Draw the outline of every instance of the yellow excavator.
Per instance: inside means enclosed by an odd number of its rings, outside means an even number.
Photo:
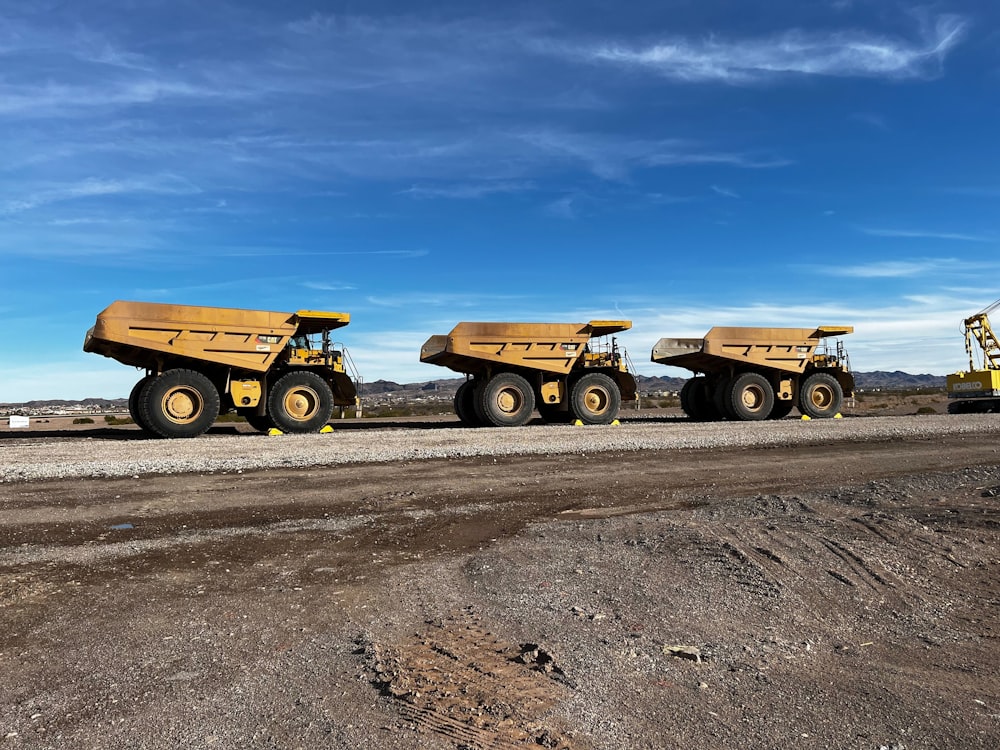
[[[969,370],[947,375],[946,388],[949,401],[948,410],[951,414],[1000,412],[1000,343],[990,324],[989,314],[1000,307],[1000,298],[985,309],[963,321],[966,349],[969,356]],[[981,355],[981,365],[977,364],[977,354]]]

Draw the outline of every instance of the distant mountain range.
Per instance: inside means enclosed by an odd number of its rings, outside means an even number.
[[[946,377],[927,374],[912,374],[900,371],[854,372],[858,389],[866,390],[898,390],[944,388]],[[434,395],[443,396],[453,394],[465,378],[451,378],[424,382],[401,384],[392,381],[378,380],[364,384],[363,396],[393,396],[399,398],[414,398]],[[7,410],[14,408],[39,409],[50,409],[62,407],[86,407],[92,411],[122,411],[127,409],[127,399],[86,398],[81,400],[54,399],[50,400],[37,400],[21,403],[0,403],[0,409]],[[671,377],[651,377],[639,375],[637,379],[640,390],[643,394],[679,391],[686,379]]]
[[[871,372],[854,372],[857,388],[867,390],[904,390],[918,388],[944,388],[946,383],[946,377],[927,374],[921,374],[915,375],[900,371],[889,372],[885,371],[875,371]]]
[[[904,390],[920,388],[944,388],[946,377],[927,374],[910,374],[903,371],[854,372],[857,388],[868,390]],[[364,384],[364,394],[369,395],[391,394],[396,395],[408,394],[418,395],[436,392],[448,392],[453,393],[465,378],[451,378],[417,383],[403,384],[385,380],[379,380]],[[641,392],[646,393],[673,391],[679,391],[687,378],[667,377],[653,377],[638,375],[637,380]]]

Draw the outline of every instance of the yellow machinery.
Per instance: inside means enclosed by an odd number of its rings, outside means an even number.
[[[221,411],[235,410],[260,431],[275,427],[287,433],[317,432],[329,421],[334,406],[354,406],[357,402],[356,386],[344,368],[351,361],[345,349],[330,342],[330,331],[348,325],[349,314],[309,311],[290,313],[124,301],[116,301],[99,314],[84,343],[83,349],[147,371],[129,396],[129,410],[135,422],[145,430],[163,437],[193,437],[207,431]]]
[[[587,424],[608,424],[617,417],[622,400],[636,400],[636,382],[628,367],[627,357],[612,336],[610,343],[599,339],[631,328],[631,321],[592,321],[588,323],[532,323],[460,322],[449,334],[432,336],[421,348],[420,361],[441,365],[469,376],[455,396],[455,411],[463,423],[470,426],[518,426],[527,423],[535,407],[547,422],[565,422],[576,418]]]
[[[969,370],[947,375],[946,388],[949,400],[948,413],[979,413],[1000,412],[1000,343],[991,326],[988,315],[1000,307],[1000,299],[985,309],[963,321],[966,348],[969,358]],[[981,355],[982,365],[977,367],[976,354]]]
[[[814,329],[780,328],[714,327],[701,339],[661,338],[652,349],[651,361],[686,368],[698,374],[687,382],[681,392],[681,405],[686,414],[693,419],[704,421],[723,419],[749,420],[778,419],[786,417],[796,405],[802,414],[814,418],[833,417],[841,411],[844,395],[853,395],[854,383],[847,355],[840,340],[833,346],[826,345],[826,338],[853,333],[853,326],[824,326]]]

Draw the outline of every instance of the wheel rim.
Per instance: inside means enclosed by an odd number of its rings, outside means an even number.
[[[319,394],[311,388],[304,386],[297,386],[286,393],[283,400],[284,411],[293,419],[301,421],[306,421],[316,414],[319,408],[320,402]]]
[[[167,391],[162,398],[162,413],[172,422],[179,424],[189,424],[195,422],[201,415],[204,410],[204,400],[198,391],[188,386],[177,386]]]
[[[496,394],[495,400],[497,408],[505,414],[510,415],[516,414],[523,408],[525,401],[524,396],[519,389],[511,387],[505,387]]]
[[[743,388],[740,398],[743,406],[748,412],[759,412],[762,408],[766,400],[765,392],[763,388],[758,385],[753,384]]]
[[[592,386],[585,392],[583,401],[586,408],[591,414],[598,415],[604,414],[608,409],[611,402],[611,398],[609,393],[605,388],[598,386]]]
[[[820,384],[813,387],[810,391],[809,396],[809,400],[812,406],[817,409],[822,410],[829,408],[834,402],[835,398],[833,389],[826,385]]]

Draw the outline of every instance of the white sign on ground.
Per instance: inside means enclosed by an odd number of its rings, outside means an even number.
[[[14,429],[18,428],[27,429],[30,423],[29,417],[25,416],[17,416],[13,415],[9,417],[9,427]]]

